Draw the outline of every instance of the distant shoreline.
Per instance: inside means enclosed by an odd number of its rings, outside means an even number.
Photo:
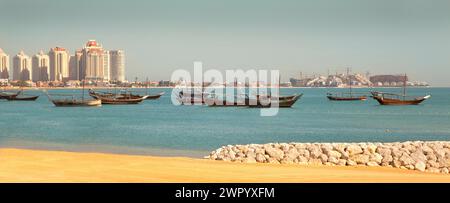
[[[8,87],[4,88],[0,88],[0,91],[7,90],[17,90],[21,89],[28,90],[65,90],[63,89],[72,90],[84,89],[81,87],[22,87]],[[347,87],[280,87],[280,89],[345,89],[349,87]],[[94,86],[90,87],[85,87],[85,89],[144,89],[147,87],[101,87]],[[420,89],[423,88],[423,89],[428,88],[450,88],[450,87],[440,86],[408,86],[408,88]],[[387,89],[391,89],[400,88],[402,87],[353,87],[351,88],[358,89],[368,88]],[[171,86],[169,87],[148,87],[148,89],[170,89],[175,88]]]

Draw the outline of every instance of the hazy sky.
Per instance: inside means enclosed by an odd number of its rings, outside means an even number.
[[[61,46],[69,49],[71,54],[89,39],[95,39],[107,49],[123,49],[126,53],[126,73],[129,80],[137,76],[142,80],[147,76],[152,80],[169,79],[173,70],[180,68],[192,70],[194,61],[202,61],[205,68],[228,69],[234,68],[249,69],[280,69],[283,82],[294,76],[298,76],[300,72],[309,73],[326,74],[328,69],[344,71],[346,66],[351,66],[354,72],[377,74],[384,73],[389,74],[408,73],[412,80],[427,81],[436,86],[450,86],[450,0],[315,0],[307,1],[295,0],[291,1],[239,0],[167,0],[155,1],[133,0],[122,1],[107,0],[0,0],[0,47],[12,57],[22,49],[30,56],[42,49],[48,51],[50,47]]]

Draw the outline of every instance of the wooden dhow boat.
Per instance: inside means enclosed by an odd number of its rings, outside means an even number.
[[[2,91],[4,92],[0,92],[0,99],[5,99],[12,96],[16,96],[20,94],[22,92],[20,91],[16,92],[12,92]]]
[[[147,100],[154,100],[159,99],[163,94],[164,96],[165,92],[160,92],[160,93],[152,95],[147,95],[146,101]]]
[[[273,107],[288,108],[292,107],[298,99],[299,100],[304,94],[295,94],[295,95],[275,97],[268,96],[264,96],[257,95],[255,99],[250,98],[246,94],[244,98],[237,98],[232,102],[228,102],[225,100],[214,98],[207,98],[205,103],[209,106],[222,107],[240,107],[263,108],[268,108]]]
[[[92,90],[89,90],[89,95],[95,99],[101,100],[102,105],[103,104],[138,104],[140,103],[148,97],[146,96],[141,96],[129,94],[118,94],[106,93],[108,94],[103,93],[99,93]]]
[[[165,92],[160,92],[160,93],[152,95],[148,94],[147,94],[143,96],[139,95],[140,94],[124,93],[123,93],[119,95],[126,96],[136,98],[140,98],[145,97],[145,100],[154,100],[159,99],[163,94],[164,96]]]
[[[75,95],[65,94],[48,94],[47,90],[45,92],[50,101],[57,107],[94,107],[101,106],[101,100],[97,99],[88,99],[84,98],[84,92],[81,99],[75,97]],[[53,97],[62,97],[57,99]]]
[[[165,92],[161,92],[157,94],[152,95],[148,93],[148,89],[149,89],[148,85],[149,83],[148,78],[147,76],[146,83],[146,96],[147,96],[146,100],[155,100],[160,98],[161,96],[165,94]]]
[[[218,99],[215,94],[210,95],[205,103],[209,106],[237,107],[241,106],[255,108],[266,108],[275,107],[284,108],[288,108],[292,107],[295,103],[297,101],[304,95],[302,94],[297,94],[285,96],[273,96],[269,93],[268,95],[264,95],[258,94],[254,98],[250,98],[247,94],[241,94],[242,97],[235,96],[234,102],[228,102],[222,99]],[[237,81],[234,82],[234,88],[238,87],[237,86]],[[257,83],[257,88],[259,88],[259,80]],[[280,88],[278,85],[278,92],[280,92]],[[213,96],[215,98],[210,98]],[[281,81],[281,78],[278,79]],[[248,86],[245,87],[248,88]]]
[[[382,105],[417,105],[430,98],[432,96],[430,95],[416,97],[408,96],[406,94],[406,83],[407,77],[405,73],[403,84],[403,94],[398,94],[379,92],[375,91],[371,92],[372,96],[372,98],[379,102]]]
[[[97,107],[102,105],[102,104],[101,100],[96,98],[92,99],[86,99],[85,96],[85,82],[86,81],[82,80],[82,90],[81,99],[78,98],[77,99],[75,95],[65,94],[54,94],[50,95],[45,89],[44,91],[51,102],[57,107]],[[52,98],[52,96],[60,97],[62,98]]]
[[[74,107],[79,106],[92,107],[101,106],[102,104],[101,100],[95,99],[90,100],[88,99],[84,100],[70,99],[54,99],[52,100],[51,100],[54,105],[58,107]]]
[[[347,79],[349,87],[349,91],[347,92],[330,93],[329,91],[327,94],[327,98],[331,101],[363,101],[367,100],[367,96],[363,94],[359,93],[356,93],[352,92],[352,84],[351,80],[349,76],[349,68],[347,68]]]
[[[258,108],[267,108],[274,107],[285,108],[289,108],[293,106],[297,100],[298,100],[304,95],[302,94],[296,94],[294,95],[287,96],[273,97],[266,97],[269,102],[269,98],[271,103],[267,102],[268,104],[264,104],[267,103],[262,101],[264,100],[259,98],[261,98],[259,95],[257,98],[257,104],[253,106],[251,100],[250,103],[249,107]]]
[[[357,93],[353,93],[349,92],[350,93],[327,93],[327,98],[332,101],[362,101],[367,100],[367,96],[365,95],[358,95]]]
[[[24,90],[22,85],[21,88],[18,92],[14,93],[10,92],[6,92],[6,91],[1,93],[0,96],[1,99],[5,99],[9,101],[34,101],[40,96],[24,94]]]
[[[25,94],[23,93],[24,91],[22,90],[17,93],[7,94],[2,94],[2,98],[7,100],[10,101],[35,101],[39,96]]]
[[[39,96],[30,95],[22,94],[18,94],[20,95],[5,97],[8,101],[35,101]]]
[[[381,105],[417,105],[430,98],[432,96],[430,95],[416,97],[413,97],[400,94],[387,93],[379,92],[371,92],[373,98],[378,101]]]

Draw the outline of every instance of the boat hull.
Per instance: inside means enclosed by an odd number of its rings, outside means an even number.
[[[362,101],[367,100],[367,97],[366,96],[354,97],[342,97],[332,96],[328,95],[327,98],[332,101]]]
[[[112,105],[121,105],[134,104],[138,104],[140,103],[147,98],[147,96],[139,97],[141,96],[131,95],[126,95],[128,96],[122,95],[113,95],[115,94],[107,95],[107,96],[90,91],[89,94],[89,95],[95,99],[101,100],[102,105],[103,104]]]
[[[86,107],[90,107],[101,106],[102,104],[101,100],[91,100],[87,101],[73,100],[52,100],[52,102],[55,106],[60,107],[75,107],[79,106]]]
[[[146,101],[147,100],[155,100],[160,98],[164,93],[160,93],[156,95],[147,95]]]
[[[14,97],[19,95],[20,93],[20,91],[16,93],[6,92],[1,92],[0,95],[0,99],[6,99],[10,97]]]
[[[301,98],[303,94],[298,94],[300,95],[287,96],[283,96],[278,98],[278,102],[277,99],[272,98],[271,103],[267,104],[263,104],[259,99],[252,100],[247,98],[242,102],[235,102],[231,104],[227,104],[227,102],[222,100],[216,100],[212,99],[207,101],[208,106],[217,107],[240,107],[261,108],[269,108],[274,107],[285,108],[289,108],[293,106],[297,100]]]
[[[299,94],[299,95],[280,97],[278,99],[278,103],[277,100],[273,100],[271,101],[276,101],[273,103],[271,103],[267,105],[263,105],[259,100],[257,104],[258,105],[249,105],[249,107],[254,108],[268,108],[272,107],[287,108],[291,108],[296,102],[298,100],[303,96],[303,94]]]
[[[9,101],[34,101],[40,96],[23,96],[15,95],[17,96],[11,96],[5,98]]]
[[[411,99],[404,99],[408,97],[399,95],[394,94],[379,92],[371,92],[372,96],[372,98],[379,102],[379,104],[384,105],[417,105],[421,103],[431,97],[431,95],[429,95],[422,97],[417,97],[415,98],[409,97]],[[390,98],[388,97],[393,97],[391,96],[397,96],[394,98]]]
[[[385,98],[378,96],[374,96],[373,98],[378,101],[381,105],[417,105],[421,103],[427,99],[424,98],[412,100],[403,100],[393,99]]]
[[[110,100],[111,99],[106,99],[100,98],[102,104],[113,105],[121,105],[134,104],[138,104],[144,100],[142,99],[123,99],[125,100],[117,99],[118,100],[114,99]]]

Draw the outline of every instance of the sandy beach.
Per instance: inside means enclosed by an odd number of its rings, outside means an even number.
[[[255,164],[233,163],[200,159],[177,157],[161,157],[111,154],[51,151],[20,149],[2,148],[0,152],[0,182],[327,182],[450,182],[450,175],[429,173],[383,167],[349,166],[315,166],[268,164]]]

